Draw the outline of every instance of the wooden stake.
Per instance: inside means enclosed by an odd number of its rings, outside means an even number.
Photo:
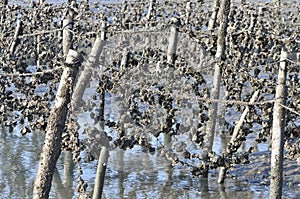
[[[236,140],[241,127],[242,127],[243,121],[244,123],[245,118],[249,111],[249,106],[247,106],[243,112],[240,118],[240,119],[234,129],[234,131],[230,141],[229,145],[233,144]],[[224,183],[224,182],[226,175],[227,168],[225,167],[221,167],[219,173],[218,183]],[[255,91],[250,100],[251,104],[252,103],[258,98],[259,91]],[[228,149],[227,147],[226,151],[227,153],[231,153],[232,152],[229,147]]]
[[[177,47],[178,39],[178,19],[174,18],[173,19],[173,25],[171,27],[169,41],[167,56],[167,62],[170,64],[174,64],[175,62],[176,51]]]
[[[96,177],[95,185],[94,186],[93,199],[101,199],[102,195],[103,187],[104,183],[105,175],[108,159],[109,153],[106,147],[102,147],[98,162]]]
[[[20,19],[18,19],[17,22],[17,24],[15,32],[13,41],[10,48],[10,52],[12,55],[15,51],[15,49],[17,45],[19,42],[18,36],[19,36],[22,25],[22,23]]]
[[[220,0],[214,0],[213,5],[213,9],[214,9],[210,18],[208,26],[208,30],[210,30],[214,29],[217,18],[218,13],[220,4]]]
[[[190,20],[189,20],[191,13],[191,8],[192,10],[191,6],[191,2],[189,0],[186,4],[186,11],[185,18],[186,16],[185,20],[185,24],[188,25],[189,25]]]
[[[50,113],[48,124],[46,130],[46,134],[42,151],[40,158],[39,167],[36,176],[33,193],[33,198],[35,199],[48,198],[51,187],[53,174],[55,170],[57,161],[60,155],[61,151],[62,133],[64,129],[68,110],[68,106],[71,100],[72,89],[75,78],[79,67],[82,61],[82,56],[75,51],[70,50],[67,57],[66,61],[67,65],[64,70],[61,79],[56,95],[55,102]]]
[[[213,87],[211,91],[211,95],[212,99],[219,99],[220,88],[221,76],[221,65],[223,60],[224,62],[225,58],[225,43],[226,33],[228,18],[230,4],[230,0],[222,0],[220,10],[220,15],[221,19],[218,20],[221,22],[219,28],[218,32],[217,47],[217,51],[215,57],[218,61],[215,65],[214,75],[213,80]],[[205,162],[208,158],[208,154],[212,149],[214,137],[216,125],[218,108],[218,103],[213,101],[209,110],[209,120],[207,124],[206,133],[205,137],[204,138],[204,148],[202,156],[202,158]],[[208,170],[206,170],[205,172],[204,170],[202,177],[207,177],[208,175]]]
[[[283,176],[282,172],[283,168],[283,142],[284,138],[285,118],[285,109],[281,105],[285,105],[285,99],[287,95],[286,81],[287,71],[287,63],[286,61],[288,57],[288,53],[282,49],[281,55],[280,66],[278,74],[278,83],[276,87],[275,102],[274,106],[273,119],[272,145],[271,158],[270,186],[270,199],[280,199],[282,196],[282,186]]]
[[[90,53],[88,59],[83,65],[84,68],[79,77],[76,83],[76,84],[72,98],[73,106],[75,111],[77,109],[83,96],[85,90],[90,80],[92,74],[92,70],[95,65],[98,64],[98,60],[101,53],[104,45],[105,35],[105,31],[106,25],[104,21],[102,23],[102,29],[103,29],[100,35],[97,35],[97,37]]]
[[[154,6],[156,2],[156,0],[150,0],[148,11],[146,18],[148,21],[151,20],[152,17],[155,17],[155,14],[152,13],[155,12],[154,7]]]
[[[64,56],[66,57],[69,51],[69,50],[72,46],[72,34],[70,30],[72,30],[73,22],[73,14],[72,14],[67,18],[63,20],[63,51]]]
[[[231,138],[230,143],[233,143],[236,139],[240,130],[240,128],[241,128],[247,114],[248,114],[249,110],[249,106],[247,106],[243,112],[240,119],[236,125],[234,129],[233,134]],[[259,91],[255,91],[250,100],[250,104],[251,103],[255,102],[258,97]],[[227,152],[229,153],[230,152],[227,148]]]

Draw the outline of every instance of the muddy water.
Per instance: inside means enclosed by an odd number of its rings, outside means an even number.
[[[124,151],[118,150],[111,151],[105,181],[104,194],[105,198],[260,198],[268,196],[268,187],[257,182],[250,182],[246,179],[242,180],[238,180],[228,179],[224,186],[220,186],[216,183],[217,173],[213,171],[209,179],[191,178],[190,169],[182,166],[169,167],[169,163],[157,153],[153,155],[146,153],[139,147],[136,147],[131,150]],[[18,132],[9,133],[7,128],[1,128],[0,161],[0,198],[31,198],[32,190],[32,186],[37,168],[40,152],[43,141],[42,133],[34,132],[23,137],[19,136]],[[64,152],[58,161],[57,168],[59,174],[54,176],[50,198],[76,198],[73,194],[76,180],[77,172],[77,167],[69,164],[69,154]],[[89,163],[83,161],[82,165],[83,171],[82,177],[89,185],[88,190],[92,192],[93,183],[96,170],[96,161]],[[215,144],[216,148],[220,147],[219,137]]]

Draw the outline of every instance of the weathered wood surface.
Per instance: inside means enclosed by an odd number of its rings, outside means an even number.
[[[58,90],[56,95],[54,104],[51,111],[48,123],[46,130],[46,134],[43,147],[40,158],[39,167],[36,176],[33,193],[33,198],[35,199],[48,198],[51,187],[53,174],[55,170],[57,161],[60,155],[61,151],[62,133],[64,129],[70,102],[72,94],[72,89],[77,72],[82,59],[80,55],[76,51],[70,50],[66,60],[67,65],[64,70],[61,79]]]
[[[233,145],[237,138],[240,130],[249,111],[249,106],[247,106],[243,112],[241,116],[239,121],[238,122],[235,126],[231,139],[229,143],[229,147],[231,145]],[[221,167],[219,172],[219,176],[218,181],[220,183],[224,183],[224,182],[226,175],[227,168],[223,167]],[[258,97],[259,93],[259,91],[255,91],[250,101],[251,103],[255,102]],[[230,148],[227,146],[226,151],[226,153],[230,153],[232,152]]]
[[[101,33],[97,36],[87,61],[83,63],[83,70],[80,74],[76,83],[76,85],[74,89],[74,93],[72,97],[73,105],[75,110],[77,109],[80,104],[81,100],[82,100],[83,94],[90,80],[94,67],[95,66],[97,65],[99,61],[99,57],[102,51],[104,44],[106,38],[105,33],[106,26],[105,21],[102,21],[102,29]]]
[[[104,184],[105,174],[108,160],[109,152],[107,148],[106,147],[102,147],[98,162],[96,177],[94,189],[93,195],[93,199],[101,199],[102,195],[103,188]]]
[[[287,76],[287,65],[288,53],[282,49],[281,56],[280,65],[278,75],[278,83],[276,87],[275,101],[274,108],[273,117],[272,140],[271,162],[270,183],[270,194],[269,199],[280,199],[282,196],[283,171],[283,148],[284,140],[285,118],[285,109],[281,105],[285,105],[286,98],[287,94],[286,80]]]
[[[214,67],[213,86],[211,91],[211,95],[212,99],[219,99],[220,90],[221,74],[221,69],[222,61],[224,61],[225,57],[225,39],[227,32],[229,8],[230,6],[230,1],[226,0],[222,0],[220,8],[220,20],[219,18],[220,23],[218,31],[217,48],[215,58],[218,60]],[[212,102],[209,111],[209,120],[207,124],[206,133],[204,140],[203,160],[207,160],[207,156],[208,154],[212,149],[214,137],[216,126],[218,107],[218,102]],[[209,171],[205,171],[203,174],[204,177],[207,177]]]
[[[16,27],[14,36],[13,41],[10,48],[10,52],[12,55],[15,51],[16,47],[17,46],[19,42],[19,38],[18,37],[21,31],[22,26],[22,22],[19,18],[17,21],[17,25]]]

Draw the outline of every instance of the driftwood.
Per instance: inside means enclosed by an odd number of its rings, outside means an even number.
[[[36,176],[33,193],[33,198],[36,199],[44,198],[48,198],[51,187],[53,174],[55,170],[57,161],[61,153],[62,133],[64,129],[68,111],[68,106],[70,103],[73,84],[79,67],[81,63],[82,59],[80,55],[76,51],[70,50],[67,57],[66,62],[66,66],[63,72],[53,107],[50,113],[49,121],[46,130],[46,134],[44,143],[40,158],[39,167]]]
[[[270,184],[270,199],[278,199],[282,197],[283,165],[283,141],[284,137],[285,119],[285,109],[281,105],[285,105],[285,98],[287,95],[286,81],[287,71],[286,61],[288,57],[288,53],[282,50],[281,55],[280,66],[278,74],[278,82],[276,88],[275,100],[273,116],[272,148],[271,155],[271,161]]]

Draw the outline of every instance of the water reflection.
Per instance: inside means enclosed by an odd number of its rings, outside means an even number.
[[[39,153],[41,149],[41,142],[44,136],[41,136],[37,133],[33,133],[29,136],[25,137],[21,137],[16,133],[8,133],[8,128],[1,126],[0,153],[0,185],[1,197],[10,198],[30,198],[33,185],[35,172],[37,168],[37,163],[39,159]]]
[[[135,147],[131,150],[114,150],[110,151],[109,163],[107,170],[103,194],[103,198],[183,198],[259,198],[268,196],[267,188],[263,186],[256,186],[249,184],[247,180],[240,180],[227,179],[224,186],[219,186],[217,182],[217,171],[212,171],[209,179],[205,178],[193,178],[191,177],[189,168],[181,166],[170,167],[170,162],[163,157],[158,152],[153,155],[143,152],[142,148]],[[31,198],[34,181],[44,136],[42,132],[34,132],[23,137],[19,136],[18,132],[9,133],[6,127],[1,127],[0,162],[0,189],[1,197],[6,198]],[[77,173],[77,166],[72,163],[72,154],[69,152],[63,152],[57,164],[57,171],[54,175],[50,198],[61,199],[76,198],[75,190]],[[91,163],[82,162],[83,173],[82,178],[89,184],[88,191],[92,194],[95,177],[97,162],[95,161]]]

